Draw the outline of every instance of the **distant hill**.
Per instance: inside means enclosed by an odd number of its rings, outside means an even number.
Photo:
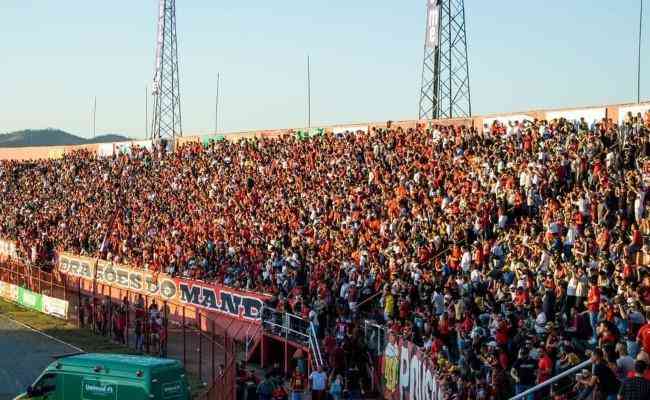
[[[114,142],[130,140],[128,137],[116,134],[107,134],[98,136],[93,139],[86,139],[58,129],[50,129],[24,130],[4,134],[0,134],[0,147],[17,147],[40,146],[50,146],[73,145]]]

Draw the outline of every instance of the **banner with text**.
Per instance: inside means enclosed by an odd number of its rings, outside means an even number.
[[[385,348],[383,359],[383,366],[384,398],[392,400],[408,399],[429,400],[435,400],[442,399],[442,389],[438,383],[436,377],[435,364],[426,353],[412,343],[405,340],[396,339],[392,334]]]
[[[437,48],[439,44],[439,27],[440,11],[441,9],[438,0],[428,0],[427,7],[427,20],[426,43],[426,47],[433,49]]]
[[[41,312],[43,311],[43,299],[41,294],[35,293],[27,289],[20,287],[18,287],[17,303],[25,307]]]
[[[43,312],[50,315],[63,319],[67,319],[68,315],[68,307],[69,303],[67,301],[43,295],[42,297],[43,299],[42,303],[43,305]]]
[[[595,122],[598,122],[603,119],[606,115],[606,108],[588,108],[582,109],[568,110],[550,111],[546,112],[546,119],[550,120],[562,118],[566,119],[568,121],[579,121],[582,117],[587,124],[591,124]]]
[[[368,131],[368,125],[361,125],[357,126],[339,126],[332,128],[332,133],[335,135],[354,134],[358,132],[367,133]]]
[[[185,279],[173,278],[165,274],[154,274],[150,272],[131,268],[127,266],[114,264],[106,261],[97,261],[89,258],[72,255],[68,253],[63,253],[59,255],[58,269],[60,273],[71,275],[90,281],[96,278],[98,283],[133,291],[157,297],[164,301],[175,301],[185,305],[189,305],[227,315],[234,318],[255,322],[260,322],[264,301],[271,296],[256,293],[245,292],[219,285]]]

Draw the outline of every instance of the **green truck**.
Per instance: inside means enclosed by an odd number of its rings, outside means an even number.
[[[15,400],[31,399],[46,400],[187,400],[191,399],[188,381],[181,363],[175,360],[138,356],[111,354],[101,354],[82,353],[71,355],[61,356],[48,366],[33,384],[29,386],[26,393],[18,396]]]

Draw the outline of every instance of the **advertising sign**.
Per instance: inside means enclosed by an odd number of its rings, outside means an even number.
[[[67,319],[68,313],[68,302],[60,299],[54,298],[47,296],[43,296],[43,312],[50,315],[63,319]]]
[[[41,295],[30,291],[21,287],[18,287],[17,303],[25,307],[30,308],[37,311],[42,312],[43,308],[43,300]]]
[[[438,33],[439,29],[440,7],[441,6],[437,4],[438,0],[428,0],[427,7],[427,25],[426,38],[425,42],[427,47],[431,49],[435,49],[439,44],[439,38]]]
[[[58,269],[60,273],[71,275],[90,281],[97,278],[97,282],[117,288],[130,290],[159,298],[164,301],[174,301],[225,314],[235,318],[258,322],[261,320],[261,311],[263,307],[263,303],[269,296],[257,293],[243,292],[220,285],[170,277],[164,273],[155,275],[150,272],[104,261],[99,261],[63,253],[59,255]]]
[[[113,400],[117,399],[117,384],[114,382],[92,379],[83,379],[82,384],[82,400]]]
[[[172,399],[179,398],[183,393],[183,387],[181,381],[177,381],[173,382],[169,382],[162,385],[162,394],[164,399]]]
[[[629,112],[635,118],[640,112],[642,119],[645,115],[650,109],[650,104],[641,104],[637,105],[620,107],[618,111],[619,117],[618,123],[621,124],[624,122]]]
[[[602,120],[606,115],[606,108],[589,108],[587,109],[566,110],[554,111],[550,111],[546,113],[546,119],[550,121],[550,120],[562,118],[566,119],[568,121],[579,121],[582,117],[589,124]]]
[[[531,121],[531,122],[535,120],[535,118],[531,116],[523,114],[515,114],[517,115],[498,116],[500,117],[483,118],[483,124],[485,125],[492,126],[495,121],[497,121],[502,124],[507,126],[510,124],[516,122]]]
[[[366,125],[364,126],[340,126],[332,128],[332,132],[336,135],[346,134],[346,133],[350,134],[359,132],[360,131],[364,133],[368,133],[368,126]]]
[[[383,364],[384,398],[394,400],[407,399],[430,400],[438,400],[443,398],[442,389],[436,380],[435,364],[426,353],[410,342],[398,339],[392,335],[384,351]]]

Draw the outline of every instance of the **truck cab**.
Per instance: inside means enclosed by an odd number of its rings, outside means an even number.
[[[191,399],[187,378],[181,363],[175,360],[138,356],[111,354],[100,354],[83,353],[59,357],[46,368],[33,384],[28,387],[26,391],[14,400],[123,400],[187,400]]]

